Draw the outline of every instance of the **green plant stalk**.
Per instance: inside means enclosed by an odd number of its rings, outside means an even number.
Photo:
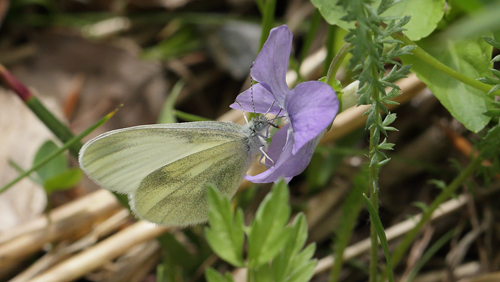
[[[259,53],[263,46],[269,35],[270,31],[272,28],[274,24],[274,17],[276,4],[276,0],[266,0],[265,3],[264,9],[262,15],[262,29],[259,48]]]
[[[68,149],[78,142],[83,138],[89,134],[94,130],[103,124],[108,120],[115,114],[118,109],[117,109],[112,112],[108,114],[97,122],[91,126],[75,137],[72,138],[56,151],[44,159],[39,163],[35,165],[30,169],[22,173],[16,178],[10,182],[0,189],[0,194],[2,193],[19,181],[33,172],[37,170]]]
[[[394,282],[394,281],[391,262],[387,240],[383,226],[378,215],[378,211],[375,209],[371,203],[371,201],[367,198],[365,194],[363,194],[363,197],[365,201],[365,203],[370,214],[370,217],[373,224],[374,225],[382,246],[387,263],[388,274],[388,278],[389,282]]]
[[[327,33],[326,44],[327,54],[325,60],[325,64],[323,70],[323,75],[326,76],[329,71],[330,66],[331,68],[331,62],[329,66],[328,63],[332,61],[335,56],[335,34],[336,26],[330,25],[329,24]]]
[[[328,69],[327,76],[326,80],[328,85],[333,86],[335,83],[335,77],[346,56],[349,54],[350,47],[351,47],[350,43],[345,43],[333,59]]]
[[[35,96],[33,96],[24,102],[32,111],[49,129],[60,140],[64,143],[68,142],[74,138],[73,134],[67,126],[65,125],[48,110]],[[73,156],[78,157],[78,153],[82,147],[81,141],[80,143],[78,139],[77,142],[73,143],[69,148],[69,150]]]
[[[393,267],[397,266],[408,249],[414,240],[417,236],[424,225],[429,221],[431,217],[433,212],[438,209],[441,204],[445,201],[450,198],[460,185],[469,177],[480,167],[482,159],[479,157],[475,157],[469,165],[461,172],[459,176],[454,179],[435,199],[431,204],[426,211],[423,212],[421,220],[417,224],[411,231],[407,233],[393,253],[392,258],[392,263]],[[387,277],[385,271],[383,277]]]
[[[377,231],[375,226],[374,219],[370,216],[370,236],[371,240],[370,259],[370,267],[369,265],[370,273],[369,282],[376,282],[378,275],[378,238]],[[378,163],[369,166],[369,193],[370,197],[369,199],[374,209],[378,218],[379,202],[379,196],[378,181],[379,167]],[[370,143],[369,147],[370,149],[369,160],[370,162],[377,152],[377,146],[379,145],[375,142],[376,127],[372,127],[370,130]],[[372,99],[376,101],[380,101],[380,94],[377,88],[374,87],[372,93]],[[379,77],[376,67],[372,66],[372,77]],[[381,123],[381,115],[377,112],[377,119],[376,123]]]
[[[403,45],[411,45],[416,47],[411,51],[413,55],[428,64],[461,82],[481,91],[487,93],[494,87],[483,83],[475,79],[471,78],[456,71],[442,63],[421,48],[406,36],[402,33],[394,33],[392,37],[403,42]],[[497,92],[491,93],[491,95],[500,95],[500,91],[495,91]]]

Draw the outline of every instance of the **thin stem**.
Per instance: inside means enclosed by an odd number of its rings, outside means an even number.
[[[325,46],[326,44],[327,54],[325,59],[325,63],[323,71],[323,75],[325,75],[326,76],[329,70],[329,66],[331,65],[331,61],[332,61],[335,55],[335,37],[336,27],[332,25],[329,25],[328,28],[326,41]]]
[[[376,282],[378,277],[378,235],[372,216],[370,219],[370,236],[371,240],[370,259],[370,264],[369,268],[370,272],[370,282]],[[369,168],[369,184],[370,189],[369,193],[370,197],[370,201],[378,217],[379,203],[379,191],[378,187],[379,163],[372,163]],[[370,150],[369,161],[375,158],[377,153],[378,140],[377,127],[373,125],[370,129]],[[380,94],[377,88],[373,87],[372,94],[372,99],[375,101],[380,101]],[[372,77],[379,77],[378,69],[372,65]],[[381,124],[381,115],[377,113],[375,124]]]
[[[394,33],[392,37],[403,42],[404,45],[411,45],[415,47],[412,52],[414,56],[420,59],[426,63],[441,71],[450,76],[474,88],[487,93],[494,87],[481,82],[475,79],[469,77],[461,73],[456,71],[442,63],[421,48],[417,45],[405,35],[402,33]],[[491,93],[491,95],[500,95],[500,91],[495,91],[497,92]]]
[[[334,85],[335,81],[335,76],[339,69],[342,63],[345,58],[349,53],[349,52],[351,45],[350,43],[345,43],[333,59],[328,70],[326,81],[330,86]]]

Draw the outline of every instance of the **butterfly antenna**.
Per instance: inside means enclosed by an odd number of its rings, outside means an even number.
[[[256,110],[255,109],[255,105],[253,95],[253,85],[254,83],[253,78],[251,74],[251,72],[253,68],[253,66],[255,62],[252,62],[252,65],[250,69],[250,83],[251,97],[252,105],[255,116],[257,116]]]

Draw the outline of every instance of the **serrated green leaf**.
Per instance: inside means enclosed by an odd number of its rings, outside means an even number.
[[[289,219],[291,211],[288,202],[289,193],[288,188],[284,181],[280,181],[278,184],[274,185],[272,190],[266,197],[261,204],[251,225],[248,236],[248,258],[250,266],[254,267],[263,265],[271,260],[280,251],[287,241],[288,237],[291,233],[291,228],[284,228]]]
[[[209,208],[209,227],[205,227],[205,236],[210,246],[219,257],[237,267],[245,266],[242,254],[243,250],[244,233],[243,230],[243,213],[240,209],[233,218],[229,197],[222,196],[216,188],[209,186],[207,193]]]
[[[68,164],[68,159],[66,155],[60,154],[52,160],[42,167],[35,171],[43,181],[62,173],[67,170]],[[59,149],[53,140],[48,140],[39,148],[36,154],[33,162],[33,166],[34,166]]]
[[[293,263],[296,258],[296,256],[303,247],[306,241],[307,237],[307,225],[304,213],[299,213],[295,219],[291,227],[292,231],[288,241],[285,245],[283,249],[280,253],[273,261],[273,269],[274,281],[288,281],[287,278],[295,267],[294,263]]]
[[[205,271],[205,277],[208,282],[226,282],[226,279],[217,271],[211,267],[207,267],[207,268]]]
[[[403,63],[412,65],[412,71],[424,82],[450,113],[468,129],[477,133],[489,122],[490,118],[481,114],[490,108],[492,98],[486,95],[486,93],[466,85],[434,68],[413,56],[402,56]],[[484,77],[490,75],[490,70],[491,65],[489,61],[492,47],[479,38],[467,40],[457,42],[447,42],[446,44],[438,45],[431,39],[420,40],[419,44],[422,48],[441,62],[455,70],[472,78]]]
[[[80,182],[83,175],[81,170],[77,168],[73,168],[65,171],[59,174],[49,178],[45,180],[43,186],[46,192],[50,193],[61,190],[65,190],[71,188],[75,186]]]

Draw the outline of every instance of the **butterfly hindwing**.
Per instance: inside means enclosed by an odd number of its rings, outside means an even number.
[[[248,152],[246,144],[239,139],[233,142],[229,142],[206,149],[177,160],[153,172],[144,178],[136,192],[131,194],[130,198],[132,210],[140,217],[152,222],[165,225],[188,225],[206,221],[208,217],[208,207],[206,193],[208,184],[213,184],[225,195],[232,197],[236,191],[251,163],[252,159]]]

